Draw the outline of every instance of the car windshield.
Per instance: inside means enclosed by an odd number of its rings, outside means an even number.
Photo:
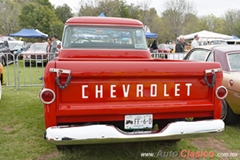
[[[240,71],[240,53],[232,53],[227,55],[230,68],[231,71]]]
[[[62,47],[65,48],[98,48],[107,49],[111,48],[116,49],[147,49],[147,47],[145,35],[144,30],[141,28],[127,28],[120,27],[122,28],[116,27],[93,27],[89,26],[85,27],[81,26],[67,26],[65,29]]]
[[[29,49],[31,51],[45,51],[47,46],[47,43],[34,43],[36,44],[32,44]]]

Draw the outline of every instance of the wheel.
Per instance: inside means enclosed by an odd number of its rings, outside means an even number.
[[[238,115],[235,114],[230,107],[226,101],[227,100],[222,100],[222,111],[221,118],[225,123],[227,125],[231,125],[236,123],[238,119]]]

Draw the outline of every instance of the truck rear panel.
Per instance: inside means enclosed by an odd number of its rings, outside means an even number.
[[[204,78],[206,69],[220,68],[219,64],[215,63],[203,63],[179,61],[140,61],[73,61],[69,63],[66,61],[57,61],[54,68],[70,70],[72,78],[69,85],[64,89],[60,89],[56,84],[52,83],[51,86],[44,86],[54,89],[57,96],[55,101],[50,106],[56,109],[56,124],[66,123],[89,122],[114,121],[120,121],[124,120],[124,116],[130,114],[153,114],[154,119],[182,118],[189,117],[207,117],[220,118],[221,110],[221,101],[217,99],[214,93],[216,88],[221,85],[222,73],[216,73],[217,79],[213,88],[211,88],[205,83]],[[67,74],[60,76],[60,83],[63,84],[66,82]],[[212,77],[208,75],[209,82],[211,82]],[[54,75],[52,78],[56,78],[54,73],[48,73]],[[53,79],[50,81],[56,81]]]

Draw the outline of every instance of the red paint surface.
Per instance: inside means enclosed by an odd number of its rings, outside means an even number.
[[[52,126],[59,124],[68,123],[124,120],[124,116],[128,114],[153,114],[154,119],[184,118],[187,117],[207,117],[220,118],[221,110],[221,100],[216,99],[215,92],[216,88],[222,84],[222,72],[216,73],[217,80],[214,88],[209,88],[204,81],[204,69],[221,68],[220,64],[212,62],[207,63],[203,62],[178,61],[172,60],[154,60],[150,58],[150,53],[146,50],[98,50],[84,49],[80,50],[74,49],[62,49],[59,54],[59,58],[55,61],[51,61],[47,64],[44,76],[45,88],[53,90],[56,94],[56,99],[52,104],[44,105],[45,122],[46,128]],[[67,24],[99,24],[136,26],[140,27],[143,25],[137,21],[126,20],[120,21],[114,18],[101,21],[97,18],[87,19],[76,18],[68,21]],[[48,68],[57,68],[71,70],[72,79],[68,87],[62,90],[57,87],[55,81],[56,73],[50,73]],[[103,98],[96,98],[95,93],[95,85],[103,85]],[[157,97],[150,97],[150,84],[158,84]],[[142,97],[136,97],[136,84],[143,84],[144,88]],[[128,97],[124,97],[122,85],[130,85],[129,93]],[[110,85],[116,85],[116,98],[111,98],[111,90]],[[82,99],[82,88],[83,84],[88,86],[85,92],[88,97],[87,99]],[[186,83],[192,83],[191,92],[188,97],[187,93]],[[179,91],[180,96],[175,96],[175,84],[180,84]],[[67,75],[61,75],[60,80],[61,84],[66,83]],[[165,84],[167,87],[166,91],[170,96],[164,96],[163,87]],[[211,76],[207,79],[211,82]]]

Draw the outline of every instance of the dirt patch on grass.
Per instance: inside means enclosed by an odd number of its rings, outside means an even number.
[[[12,128],[8,126],[4,126],[3,129],[5,131],[12,131],[13,128]]]
[[[52,160],[53,158],[57,158],[59,156],[59,152],[55,151],[53,152],[48,154],[42,155],[41,156],[36,159],[38,160]]]
[[[193,139],[191,140],[191,144],[195,146],[200,150],[198,151],[214,151],[216,153],[230,153],[234,152],[225,146],[227,145],[225,145],[223,140],[214,139],[213,137],[208,137],[204,138],[199,138]],[[219,159],[224,160],[229,160],[229,158],[235,158],[233,157],[219,157]]]

